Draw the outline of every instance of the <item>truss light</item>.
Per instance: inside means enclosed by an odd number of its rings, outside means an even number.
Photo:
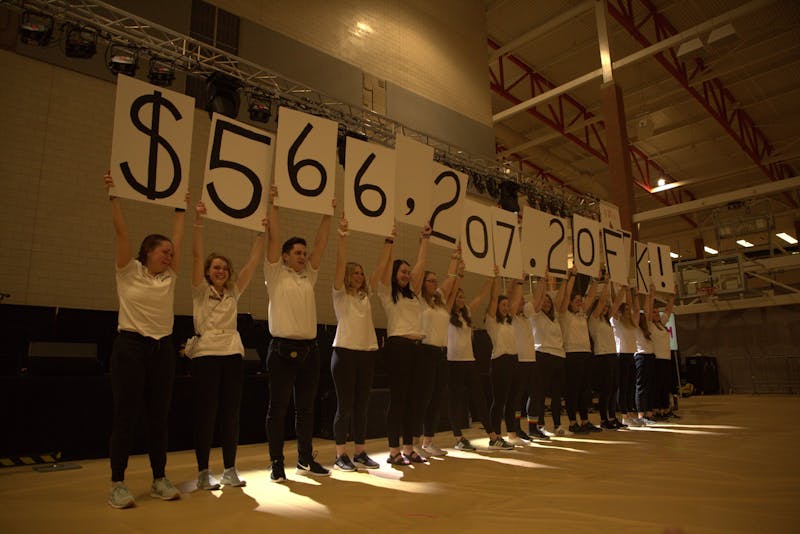
[[[678,253],[674,252],[670,252],[670,256],[672,259],[676,259],[680,258],[680,255]]]
[[[68,57],[84,59],[92,58],[96,54],[98,34],[96,30],[92,28],[79,26],[68,23],[64,25],[65,37],[65,55]]]
[[[117,44],[111,44],[108,49],[107,55],[109,59],[107,65],[110,71],[114,74],[122,74],[130,76],[134,76],[138,66],[138,52],[135,48]]]
[[[704,251],[709,254],[714,255],[718,254],[718,250],[712,248],[708,246],[704,246]]]
[[[784,232],[783,232],[776,234],[776,236],[788,243],[793,245],[798,243],[798,240],[790,235]]]
[[[658,187],[663,187],[667,182],[665,178],[663,177],[662,177],[658,179],[657,183]]]
[[[45,47],[50,41],[52,36],[54,23],[52,16],[27,10],[22,14],[19,30],[20,39],[22,43]]]
[[[268,123],[271,117],[271,102],[268,96],[264,93],[258,92],[260,93],[252,93],[249,100],[248,110],[250,119],[256,122]]]
[[[153,85],[164,87],[169,87],[175,79],[175,73],[174,62],[169,61],[156,57],[150,59],[148,78]]]
[[[753,247],[754,245],[750,242],[746,240],[742,239],[738,240],[737,239],[736,243],[741,246],[747,248]]]
[[[207,80],[207,89],[208,99],[205,106],[205,110],[211,114],[215,112],[231,118],[237,118],[240,102],[239,90],[243,84],[238,79],[215,71]]]

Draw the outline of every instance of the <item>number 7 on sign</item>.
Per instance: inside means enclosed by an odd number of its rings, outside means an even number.
[[[493,207],[493,241],[495,258],[501,276],[518,279],[522,279],[522,255],[517,222],[518,217],[516,213]]]

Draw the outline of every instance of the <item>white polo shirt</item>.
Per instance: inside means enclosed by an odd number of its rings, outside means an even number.
[[[532,313],[531,318],[535,343],[535,348],[537,351],[564,358],[565,356],[561,327],[558,320],[558,314],[556,314],[555,320],[551,320],[543,311]]]
[[[634,354],[636,351],[636,332],[639,330],[637,326],[629,324],[621,318],[611,317],[611,323],[614,334],[616,349],[617,354]]]
[[[174,318],[174,293],[177,274],[170,268],[154,276],[135,258],[123,267],[116,269],[116,279],[119,302],[118,330],[136,332],[143,336],[159,339],[172,334]]]
[[[410,299],[398,294],[397,302],[394,302],[391,295],[391,288],[379,282],[377,289],[377,293],[385,311],[387,316],[387,336],[401,336],[416,339],[422,339],[424,334],[422,330],[421,321],[422,304],[416,295]]]
[[[424,335],[423,343],[437,347],[446,347],[448,342],[448,326],[450,319],[450,314],[444,306],[430,306],[425,300],[420,298],[422,309],[421,324]],[[437,289],[439,296],[443,298],[441,290]]]
[[[335,314],[337,318],[337,328],[332,346],[351,350],[370,351],[378,349],[377,339],[372,316],[370,299],[367,295],[351,294],[343,288],[338,290],[333,288],[333,303]]]
[[[244,348],[237,327],[237,319],[238,301],[241,296],[234,283],[232,288],[225,291],[221,297],[213,286],[204,283],[192,289],[193,301],[193,314],[195,331],[200,335],[196,351],[190,358],[205,356],[222,356],[235,354],[244,355]]]
[[[462,327],[457,327],[450,322],[448,329],[447,356],[447,361],[474,361],[474,354],[472,340],[473,329],[462,319]]]
[[[492,353],[491,358],[494,359],[505,354],[517,354],[517,348],[514,328],[511,323],[503,322],[499,324],[494,316],[487,315],[485,321],[486,329],[492,341]]]
[[[615,340],[614,331],[610,323],[603,318],[597,318],[590,316],[588,320],[588,326],[590,335],[593,342],[593,353],[596,355],[603,355],[616,354],[617,350]]]
[[[265,261],[264,268],[264,275],[269,297],[268,316],[270,334],[274,337],[309,340],[317,338],[317,326],[314,287],[318,276],[318,271],[313,269],[307,264],[306,269],[300,273],[284,265],[282,261],[271,263]]]
[[[651,323],[651,334],[653,345],[654,353],[657,359],[662,359],[667,360],[671,359],[670,338],[669,332],[664,328],[663,330]]]
[[[529,303],[525,305],[524,311],[525,315],[517,315],[512,318],[512,325],[514,330],[518,359],[519,362],[535,362],[535,344],[532,323],[529,316],[532,312],[532,307]]]
[[[637,327],[635,332],[636,340],[636,354],[654,354],[653,334],[654,326],[650,321],[647,321],[647,325],[652,337],[649,341],[645,336],[641,328]]]
[[[575,313],[567,311],[557,316],[561,324],[564,342],[564,348],[567,353],[572,352],[591,352],[591,345],[589,335],[586,312],[580,311]]]

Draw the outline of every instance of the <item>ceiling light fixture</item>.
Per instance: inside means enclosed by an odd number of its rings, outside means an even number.
[[[709,254],[713,255],[718,254],[718,250],[712,248],[708,246],[704,246],[704,251]]]
[[[747,248],[753,247],[754,245],[750,242],[746,240],[742,239],[738,240],[737,239],[736,243],[741,246]]]
[[[788,243],[793,245],[798,243],[798,240],[790,235],[784,232],[780,232],[782,233],[777,233],[776,236]]]

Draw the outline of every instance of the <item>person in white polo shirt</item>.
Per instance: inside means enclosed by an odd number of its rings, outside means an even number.
[[[239,478],[235,465],[239,430],[239,419],[243,382],[243,360],[244,348],[237,327],[237,305],[241,295],[249,284],[263,252],[264,235],[261,231],[255,236],[247,261],[236,277],[231,260],[215,252],[205,257],[202,229],[206,208],[202,201],[196,205],[193,238],[193,271],[192,278],[193,316],[197,342],[192,352],[185,355],[190,357],[194,402],[194,436],[198,473],[197,488],[204,490],[219,489],[220,484],[209,471],[209,459],[216,421],[219,420],[224,468],[221,481],[223,485],[238,487],[245,486],[245,481]]]
[[[312,444],[314,405],[319,377],[319,355],[316,342],[317,330],[316,308],[314,287],[328,238],[331,216],[324,215],[317,231],[311,256],[307,256],[306,240],[294,236],[280,245],[278,207],[273,203],[279,192],[273,185],[271,192],[272,205],[269,215],[269,231],[264,276],[269,298],[268,313],[269,330],[272,337],[267,356],[267,368],[269,384],[269,403],[266,421],[266,428],[271,464],[271,481],[276,482],[286,481],[284,465],[284,426],[290,398],[294,392],[295,410],[295,425],[298,453],[297,474],[328,477],[330,471],[315,461]]]
[[[369,457],[365,449],[367,410],[374,374],[375,362],[378,346],[370,300],[370,288],[376,286],[379,276],[377,267],[368,285],[365,272],[360,264],[347,261],[346,240],[348,233],[348,223],[343,213],[339,223],[337,260],[333,286],[333,307],[338,320],[330,366],[337,397],[337,409],[333,423],[333,428],[336,451],[335,468],[344,471],[355,471],[358,465],[368,469],[377,469],[380,465]],[[383,266],[391,252],[391,243],[384,243],[378,264]],[[347,437],[351,429],[354,443],[354,454],[352,460],[346,452]]]
[[[133,496],[123,482],[134,428],[142,408],[146,406],[149,442],[149,457],[154,480],[151,486],[150,496],[164,500],[179,499],[180,493],[165,476],[168,427],[168,413],[171,401],[176,358],[172,337],[174,314],[174,292],[184,231],[185,209],[176,209],[173,224],[172,239],[159,234],[151,234],[144,238],[136,258],[132,258],[130,237],[119,199],[113,195],[114,184],[109,170],[103,178],[111,203],[113,224],[116,236],[116,282],[119,301],[118,335],[115,339],[110,360],[111,383],[113,395],[113,420],[109,452],[112,475],[112,489],[108,503],[115,508],[127,508],[135,504]]]
[[[670,294],[666,299],[666,305],[663,311],[663,315],[657,307],[653,306],[651,317],[653,328],[651,332],[655,357],[655,380],[652,405],[654,410],[654,420],[666,420],[670,411],[670,393],[674,368],[671,360],[670,333],[664,324],[670,317],[674,304],[674,294]]]

